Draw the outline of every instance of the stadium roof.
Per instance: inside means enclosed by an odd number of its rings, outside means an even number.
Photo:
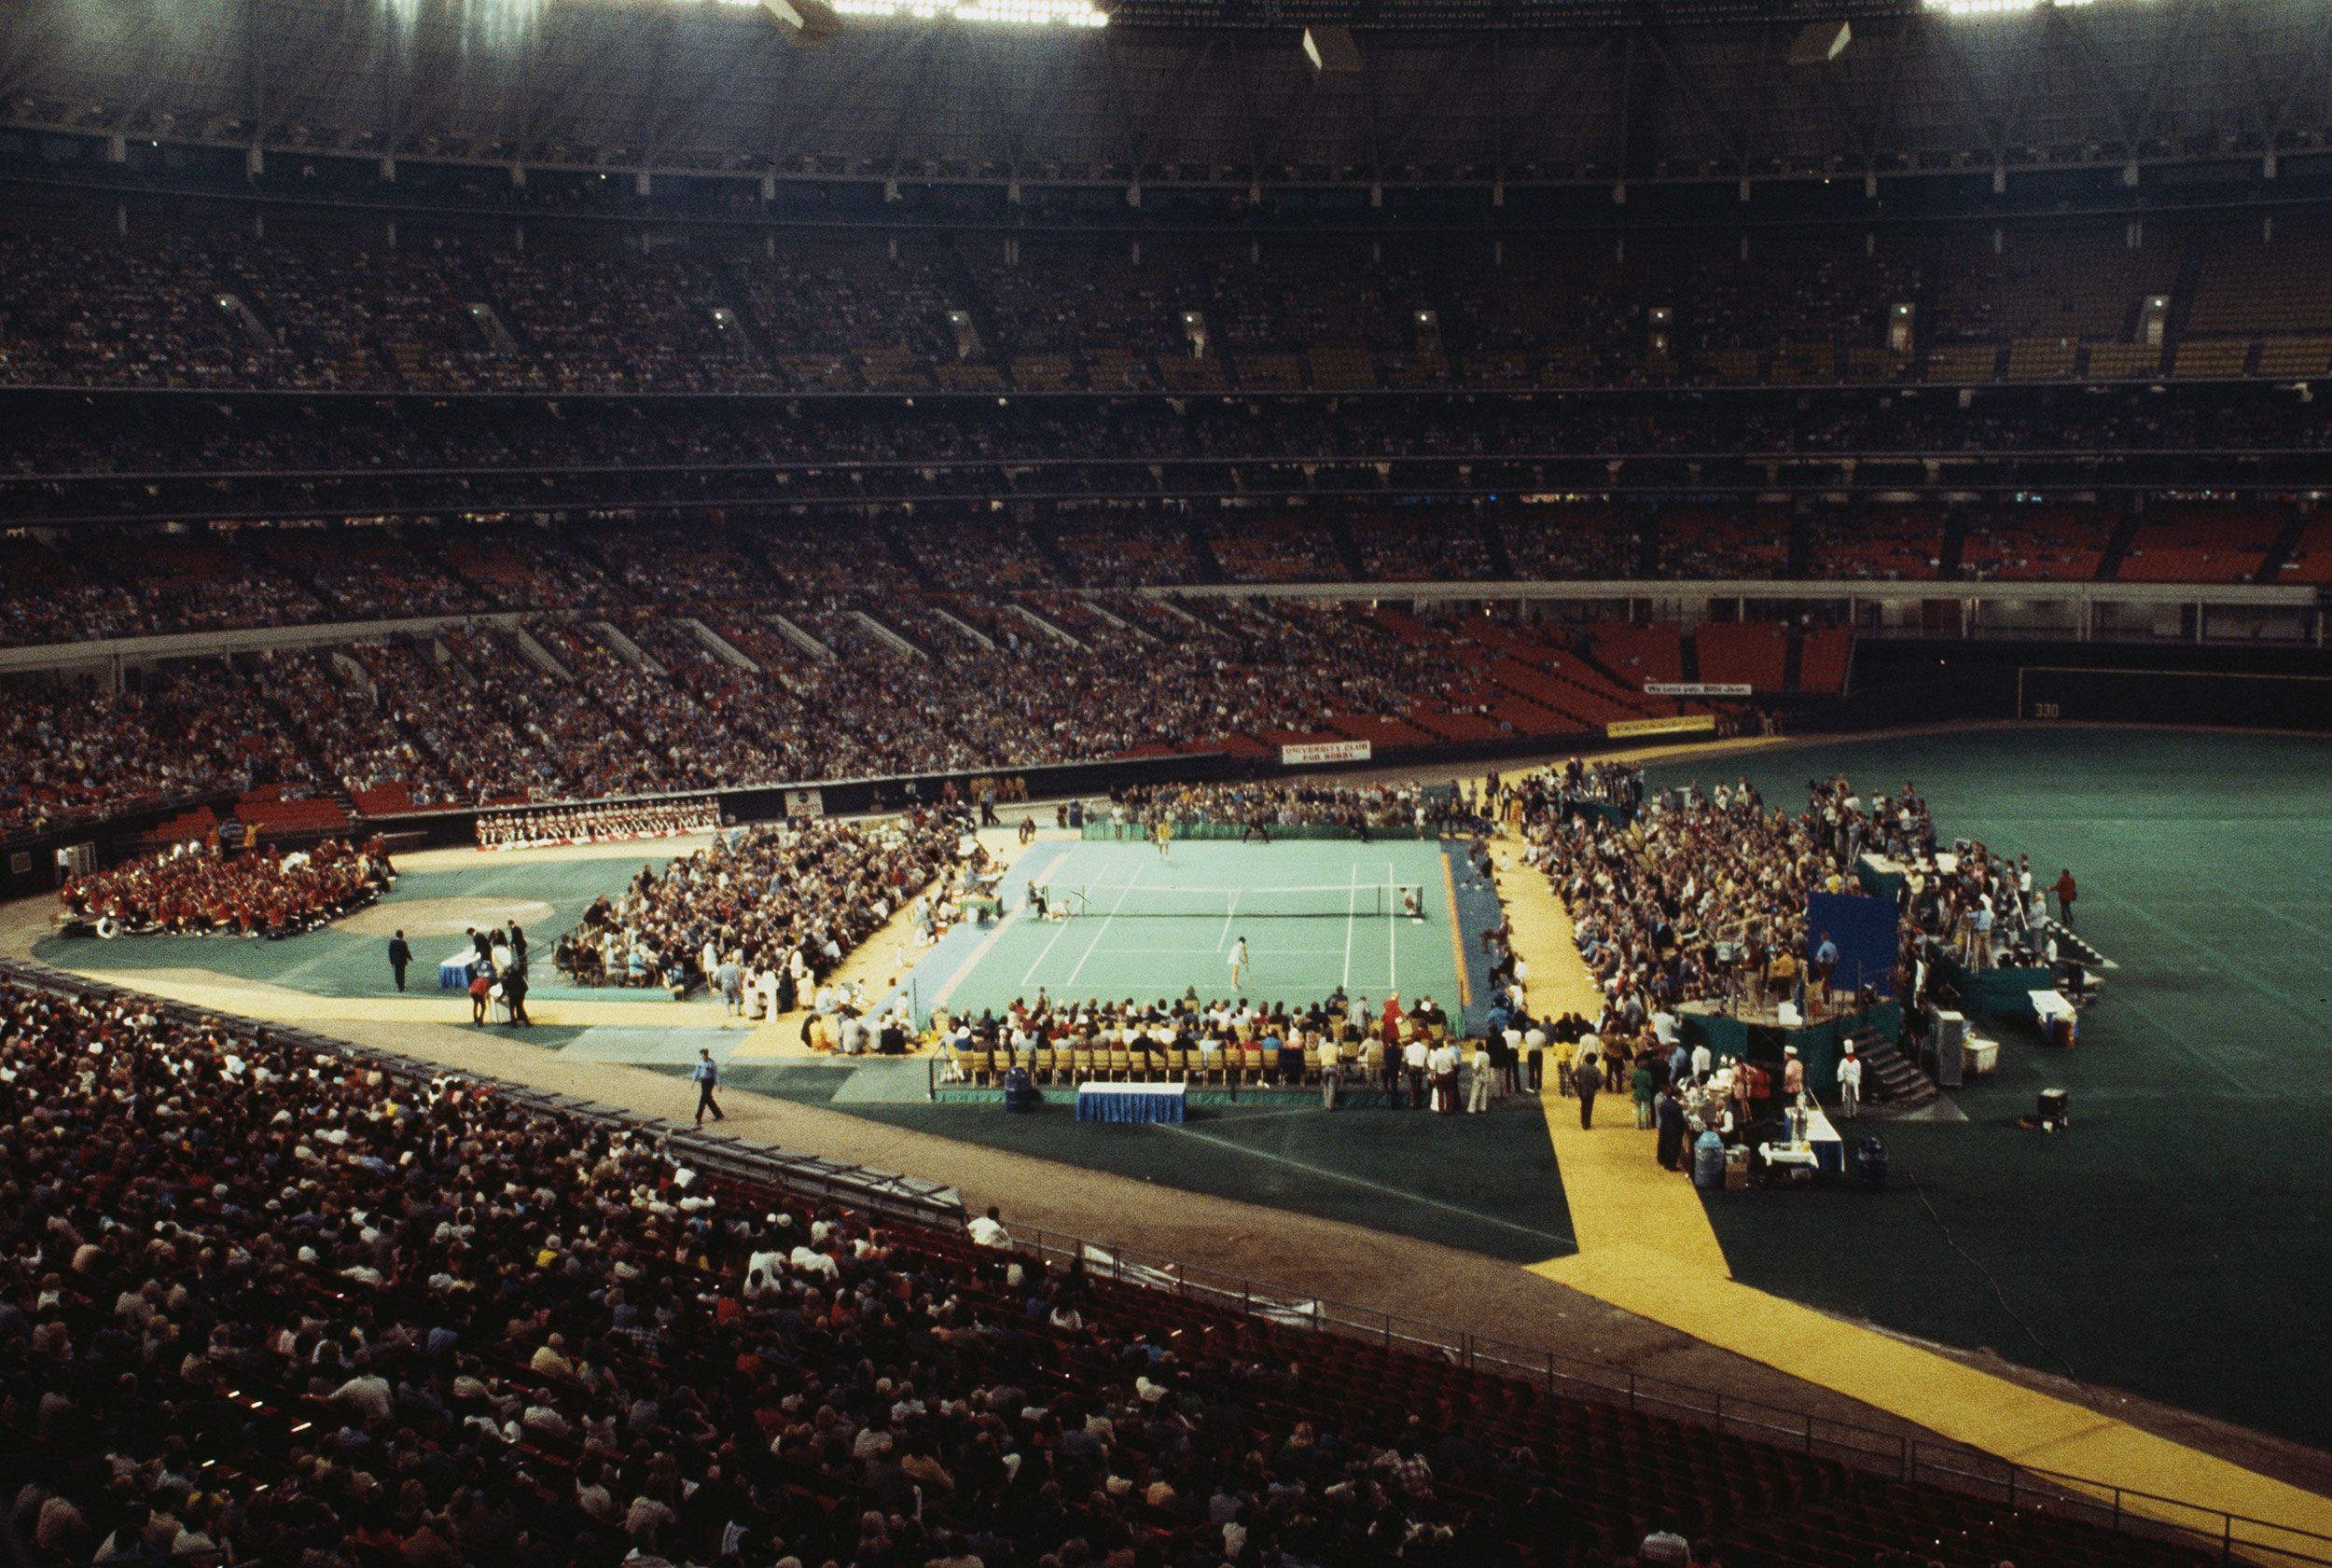
[[[852,18],[826,48],[797,48],[757,6],[679,0],[0,0],[0,123],[103,136],[379,158],[812,179],[955,180],[1131,186],[1405,185],[1764,179],[2054,168],[2302,154],[2332,144],[2332,5],[2321,0],[2116,0],[2017,15],[1958,16],[1874,0],[1835,62],[1790,63],[1810,16],[1839,14],[1833,0],[1687,0],[1662,6],[1584,0],[1120,0],[1107,28],[1019,28]],[[1318,74],[1298,49],[1299,22],[1333,14],[1353,23],[1356,68]]]

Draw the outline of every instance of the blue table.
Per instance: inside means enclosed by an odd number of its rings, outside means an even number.
[[[1079,1084],[1076,1112],[1077,1120],[1119,1123],[1164,1122],[1180,1124],[1186,1120],[1187,1095],[1185,1084],[1088,1083]]]
[[[441,961],[438,969],[438,982],[441,990],[467,991],[475,976],[477,961],[474,951],[466,951]]]

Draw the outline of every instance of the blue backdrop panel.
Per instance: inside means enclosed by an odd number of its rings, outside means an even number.
[[[1809,957],[1819,947],[1822,934],[1826,932],[1840,954],[1831,982],[1833,991],[1852,992],[1867,983],[1883,995],[1891,995],[1897,951],[1896,905],[1891,900],[1860,895],[1816,893],[1810,895],[1807,919]]]

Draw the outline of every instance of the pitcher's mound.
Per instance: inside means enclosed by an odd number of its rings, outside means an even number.
[[[555,919],[554,906],[540,900],[484,898],[435,898],[377,904],[356,910],[331,924],[334,930],[386,937],[402,928],[409,939],[427,937],[460,936],[472,926],[484,930],[506,928],[512,921],[531,928]]]

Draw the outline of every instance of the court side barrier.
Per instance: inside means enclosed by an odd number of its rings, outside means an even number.
[[[1270,841],[1345,841],[1364,839],[1359,830],[1343,825],[1326,824],[1273,825],[1263,829]],[[1081,833],[1085,841],[1151,842],[1151,829],[1142,822],[1087,821]],[[1206,822],[1175,824],[1172,834],[1174,841],[1239,841],[1250,832],[1245,825]],[[1369,827],[1365,838],[1370,840],[1437,840],[1446,836],[1438,824],[1421,828],[1412,824],[1395,826]]]
[[[2213,1553],[2222,1564],[2250,1563],[2261,1568],[2332,1563],[2332,1535],[2012,1461],[1944,1439],[1883,1430],[1804,1410],[1644,1375],[1548,1350],[1535,1350],[1429,1321],[1319,1298],[1116,1244],[1105,1245],[1039,1228],[1011,1245],[1054,1265],[1082,1264],[1087,1274],[1238,1311],[1281,1328],[1335,1335],[1524,1382],[1553,1397],[1587,1399],[1835,1461],[1883,1478],[1937,1487],[2015,1510],[2031,1511]]]

